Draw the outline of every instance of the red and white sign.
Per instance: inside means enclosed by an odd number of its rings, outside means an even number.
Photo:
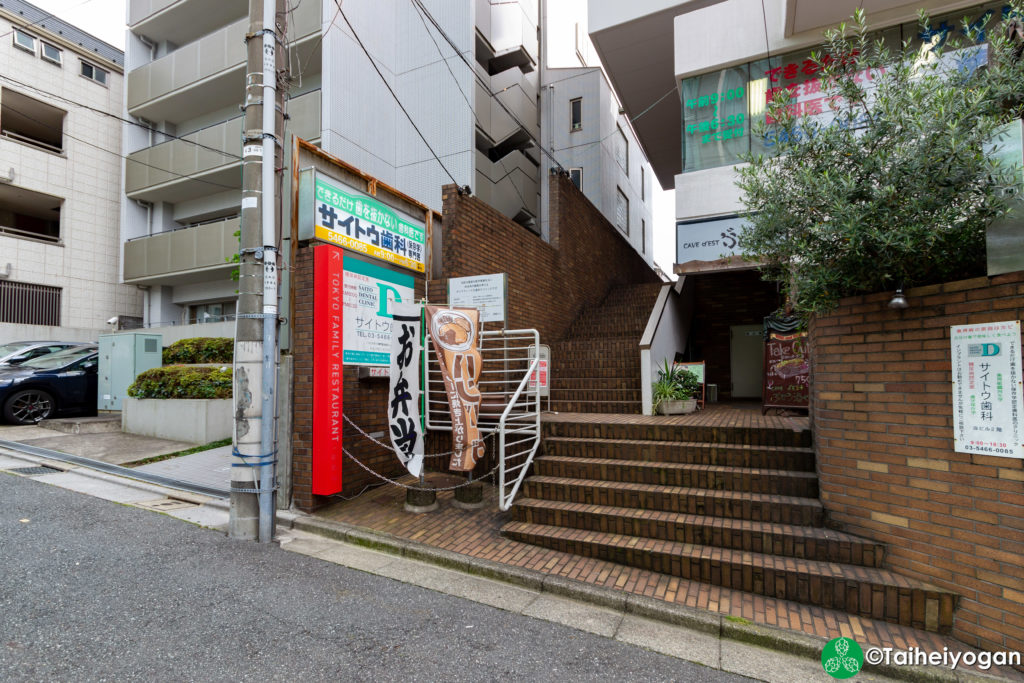
[[[312,442],[312,494],[329,495],[342,491],[343,376],[343,249],[327,244],[314,247],[313,391]]]
[[[528,384],[528,389],[532,391],[539,388],[539,397],[548,397],[550,389],[550,376],[549,372],[550,364],[550,347],[547,345],[540,345],[538,366],[531,375]],[[538,356],[536,347],[530,345],[528,352],[528,359],[532,363],[533,359]]]

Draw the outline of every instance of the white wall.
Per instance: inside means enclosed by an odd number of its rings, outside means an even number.
[[[121,113],[123,80],[121,74],[89,53],[87,60],[109,71],[106,87],[80,76],[80,53],[52,38],[63,50],[61,67],[38,58],[38,40],[35,55],[13,47],[11,36],[12,24],[0,15],[0,65],[0,72],[20,83],[3,80],[0,85],[65,111],[63,153],[55,154],[5,138],[0,139],[0,173],[5,174],[13,167],[15,176],[11,186],[64,198],[61,213],[61,242],[57,244],[0,235],[0,271],[11,263],[13,281],[62,287],[61,326],[68,331],[59,335],[78,339],[81,330],[103,330],[107,319],[117,315],[141,316],[141,296],[135,288],[120,285],[120,234],[121,124],[115,117]],[[37,26],[28,31],[37,37],[46,37],[46,32]],[[114,118],[85,108],[75,103],[110,113]],[[58,334],[40,325],[40,333]]]

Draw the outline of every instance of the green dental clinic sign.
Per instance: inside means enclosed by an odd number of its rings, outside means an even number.
[[[392,335],[392,303],[397,302],[414,302],[414,277],[346,255],[344,259],[343,290],[343,364],[390,366]]]

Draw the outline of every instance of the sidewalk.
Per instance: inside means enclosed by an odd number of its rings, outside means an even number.
[[[497,509],[497,489],[485,486],[485,506],[469,512],[452,506],[452,491],[438,493],[439,510],[419,515],[404,511],[405,489],[389,486],[370,490],[347,501],[341,501],[315,513],[311,519],[297,518],[296,527],[419,557],[514,583],[536,582],[601,605],[637,610],[663,620],[700,628],[699,624],[718,623],[721,636],[756,643],[779,651],[796,653],[812,659],[819,656],[825,641],[840,636],[851,637],[863,647],[874,646],[942,652],[944,647],[954,652],[978,651],[950,637],[794,602],[769,598],[514,541],[499,535],[499,528],[511,518]],[[908,680],[963,681],[968,674],[963,668],[955,672],[935,667],[899,667],[885,670],[886,674]],[[428,473],[427,481],[439,488],[462,481],[447,474]],[[998,674],[1007,680],[1024,681],[1024,673],[1008,668],[996,671],[995,667],[986,674]],[[413,483],[409,476],[401,481]]]

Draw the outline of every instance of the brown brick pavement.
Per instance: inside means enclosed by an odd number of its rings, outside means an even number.
[[[438,493],[440,509],[427,515],[404,512],[405,489],[389,485],[364,492],[352,499],[338,502],[316,512],[316,518],[338,521],[458,553],[642,595],[690,607],[746,619],[758,624],[779,627],[826,638],[850,636],[863,646],[903,648],[917,647],[929,651],[971,651],[970,647],[950,637],[831,610],[715,586],[605,561],[547,549],[501,537],[499,527],[512,520],[511,514],[497,511],[497,492],[493,486],[485,486],[485,507],[470,512],[452,506],[453,492]],[[707,410],[694,415],[665,417],[593,415],[595,422],[620,419],[624,422],[679,423],[731,426],[784,426],[797,429],[807,428],[807,417],[761,416],[759,410],[723,406],[718,410]],[[426,480],[438,487],[454,485],[462,479],[448,474],[429,473]],[[545,420],[580,420],[581,414],[544,415]],[[1024,673],[1004,669],[1000,674],[1024,682]],[[414,479],[407,477],[401,480],[410,484]]]

